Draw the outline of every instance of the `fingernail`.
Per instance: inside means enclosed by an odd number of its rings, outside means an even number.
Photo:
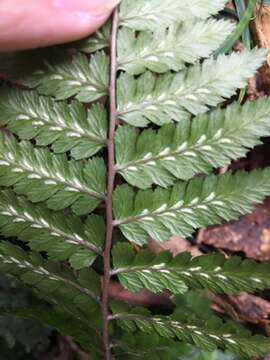
[[[99,12],[104,11],[108,11],[110,10],[120,2],[120,0],[68,0],[53,0],[53,6],[57,8],[67,10],[88,11],[97,11]]]
[[[111,1],[106,1],[104,8],[109,11],[110,11],[119,4],[121,0],[109,0]]]
[[[81,10],[81,11],[90,9],[89,8],[89,0],[88,1],[86,0],[53,0],[53,5],[57,8],[68,10]]]
[[[81,24],[86,23],[84,24],[89,24],[91,21],[96,23],[97,22],[102,21],[104,22],[108,17],[108,15],[101,13],[103,14],[94,14],[94,16],[91,12],[87,11],[79,11],[75,10],[74,12],[73,10],[73,16],[75,16]]]

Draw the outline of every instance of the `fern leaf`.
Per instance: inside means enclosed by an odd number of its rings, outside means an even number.
[[[196,65],[186,70],[175,74],[169,73],[162,75],[156,76],[148,71],[137,79],[130,75],[125,73],[120,76],[118,80],[118,114],[119,118],[134,126],[141,127],[145,127],[151,122],[158,125],[169,123],[173,120],[178,121],[188,117],[190,113],[195,115],[206,112],[211,106],[215,106],[234,94],[236,89],[244,87],[248,78],[253,75],[257,68],[262,64],[265,59],[265,50],[259,49],[255,49],[251,51],[244,51],[240,54],[234,53],[228,56],[222,55],[215,60],[210,58],[201,65]]]
[[[92,308],[92,312],[97,311],[97,304],[99,297],[96,284],[98,280],[97,276],[92,270],[88,269],[81,270],[81,276],[75,277],[70,269],[61,267],[57,263],[53,263],[43,260],[42,257],[34,253],[29,255],[18,247],[6,242],[0,242],[0,268],[1,272],[7,272],[19,278],[24,283],[37,289],[39,297],[53,302],[58,301],[69,302],[80,309],[83,305],[88,303],[88,309]],[[88,275],[88,282],[85,281]]]
[[[113,225],[118,225],[127,239],[140,245],[148,242],[149,238],[153,238],[161,242],[169,239],[171,235],[176,234],[182,236],[190,236],[194,229],[220,223],[224,220],[229,221],[237,218],[241,215],[251,212],[253,205],[260,203],[264,197],[270,194],[270,186],[269,182],[270,168],[263,170],[256,170],[249,173],[241,171],[233,175],[229,172],[224,175],[220,176],[211,175],[205,178],[196,178],[187,183],[183,182],[179,182],[173,188],[140,191],[136,194],[132,188],[126,185],[119,186],[114,193],[114,214],[116,219]]]
[[[125,360],[135,360],[139,358],[146,360],[152,360],[155,353],[155,360],[190,360],[188,359],[197,360],[236,360],[239,358],[235,355],[217,350],[211,353],[203,351],[186,343],[173,339],[160,337],[157,333],[147,334],[141,332],[135,333],[129,333],[125,332],[121,338],[114,341],[114,348],[119,358],[125,356]]]
[[[107,133],[107,113],[103,105],[99,104],[94,104],[91,109],[87,112],[79,102],[75,101],[70,104],[66,102],[57,102],[47,97],[38,96],[35,92],[25,92],[21,90],[9,90],[6,88],[0,93],[0,126],[6,126],[14,133],[24,140],[36,139],[37,145],[44,146],[52,144],[52,148],[55,153],[62,153],[70,151],[73,158],[78,159],[88,158],[96,153],[105,146]]]
[[[218,348],[224,349],[240,355],[246,358],[253,356],[263,355],[270,351],[270,342],[268,338],[261,336],[252,336],[247,332],[240,332],[237,326],[237,330],[228,324],[220,322],[216,318],[198,322],[183,320],[178,320],[177,316],[151,316],[147,309],[139,308],[132,308],[122,303],[113,303],[113,310],[114,314],[112,317],[124,330],[133,333],[139,330],[144,333],[149,334],[155,333],[161,337],[169,339],[177,338],[179,340],[195,345],[204,350],[209,351],[213,351]]]
[[[70,206],[77,215],[87,214],[97,207],[104,198],[104,194],[106,185],[105,176],[106,171],[103,159],[99,158],[94,158],[90,160],[84,165],[80,162],[68,161],[65,155],[54,155],[46,148],[34,148],[30,143],[26,142],[17,143],[13,137],[2,135],[0,138],[0,184],[3,186],[13,186],[16,192],[27,196],[33,202],[37,202],[46,201],[47,206],[54,210],[60,210]]]
[[[155,333],[151,334],[147,334],[139,332],[137,333],[129,333],[125,332],[120,339],[114,340],[114,346],[116,353],[116,357],[124,357],[125,355],[125,360],[134,360],[140,358],[146,360],[152,360],[155,353],[155,360],[185,360],[189,359],[198,360],[202,360],[200,356],[202,354],[198,350],[191,346],[185,343],[171,339],[163,338],[159,336]],[[197,358],[196,353],[198,356]]]
[[[81,345],[86,351],[90,351],[91,355],[97,354],[101,356],[101,351],[102,345],[99,333],[96,332],[96,330],[89,321],[87,322],[82,319],[77,317],[73,314],[64,312],[64,311],[56,306],[48,306],[46,304],[36,305],[34,304],[30,307],[10,309],[11,308],[0,308],[0,315],[14,316],[25,319],[31,319],[36,320],[50,326],[52,328],[57,329],[60,333],[71,337]],[[98,336],[92,336],[89,340],[89,333],[94,333]],[[92,358],[97,360],[98,358]]]
[[[233,24],[227,21],[218,21],[211,19],[207,21],[198,21],[194,23],[185,23],[174,25],[167,29],[162,28],[154,33],[148,32],[141,32],[137,36],[135,32],[127,28],[122,28],[119,33],[118,42],[119,69],[127,71],[129,74],[137,75],[146,71],[146,69],[159,73],[163,73],[169,70],[178,71],[185,67],[184,63],[189,63],[194,64],[198,59],[207,57],[218,48],[233,30]]]
[[[62,54],[52,53],[51,57],[44,62],[44,68],[33,72],[30,76],[23,79],[23,84],[31,88],[37,88],[38,92],[41,94],[54,96],[57,100],[62,100],[73,96],[81,102],[91,102],[96,100],[107,94],[108,80],[109,61],[104,52],[96,52],[91,58],[89,63],[87,56],[82,54],[77,54],[70,58],[66,53]]]
[[[109,47],[110,43],[111,31],[111,24],[109,20],[103,27],[98,30],[92,35],[86,38],[67,45],[68,49],[69,48],[75,47],[78,51],[83,52],[89,54]]]
[[[0,230],[3,235],[12,237],[16,236],[20,240],[27,242],[33,251],[47,251],[49,258],[53,261],[62,261],[69,260],[73,268],[78,269],[90,266],[98,255],[101,255],[105,236],[105,225],[103,219],[96,215],[91,215],[83,225],[79,218],[67,214],[63,212],[57,212],[53,213],[42,206],[38,205],[34,205],[26,200],[22,197],[17,197],[10,191],[0,191]]]
[[[225,166],[233,160],[243,157],[247,151],[260,143],[260,137],[269,136],[270,127],[269,116],[270,105],[268,98],[262,98],[254,102],[248,102],[243,105],[235,103],[224,110],[219,109],[208,114],[204,114],[196,117],[192,120],[184,120],[177,124],[171,124],[165,125],[157,131],[150,129],[145,130],[141,133],[137,132],[135,128],[128,126],[122,126],[118,128],[115,139],[116,153],[116,168],[129,184],[143,189],[149,187],[154,183],[160,186],[165,187],[173,184],[177,178],[183,180],[188,180],[199,173],[208,173],[214,168]]]
[[[119,243],[113,248],[114,268],[111,274],[118,275],[119,280],[124,287],[133,292],[137,292],[146,287],[153,292],[161,292],[167,289],[176,294],[182,293],[186,291],[188,287],[193,288],[206,288],[217,293],[235,293],[241,291],[255,291],[259,289],[266,289],[270,287],[269,264],[259,264],[253,261],[249,260],[242,261],[239,257],[232,257],[227,261],[223,255],[218,253],[192,258],[189,252],[182,253],[173,259],[169,252],[163,252],[157,256],[148,250],[142,250],[136,255],[133,250],[131,245],[124,243]]]
[[[166,252],[156,258],[150,251],[145,250],[141,252],[136,257],[132,247],[132,246],[126,243],[119,243],[112,249],[113,256],[114,270],[111,271],[111,275],[117,275],[122,285],[127,289],[133,292],[138,292],[144,288],[148,289],[155,293],[160,292],[167,289],[176,294],[187,292],[187,287],[185,283],[173,268],[171,269],[169,265],[170,260],[170,254]]]
[[[211,15],[215,14],[225,6],[226,0],[182,0],[181,2],[177,1],[174,2],[169,0],[150,0],[146,1],[142,0],[138,0],[135,2],[132,0],[126,0],[121,3],[120,10],[120,24],[137,30],[141,30],[154,29],[168,26],[176,21],[184,20],[188,20],[196,18],[203,19],[207,18]]]

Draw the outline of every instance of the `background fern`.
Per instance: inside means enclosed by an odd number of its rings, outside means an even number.
[[[160,349],[158,359],[186,359],[194,355],[194,359],[223,359],[219,349],[245,357],[262,355],[270,351],[270,341],[265,337],[251,333],[230,320],[218,318],[210,309],[205,297],[205,290],[221,293],[252,292],[270,287],[269,265],[234,257],[227,259],[216,253],[195,258],[186,252],[174,258],[167,251],[155,256],[147,247],[149,240],[166,241],[174,234],[189,237],[197,229],[235,219],[248,212],[270,194],[269,168],[248,172],[240,171],[217,175],[216,170],[243,156],[270,133],[270,103],[266,97],[256,102],[234,103],[226,107],[222,104],[238,91],[264,62],[267,53],[261,49],[245,50],[241,52],[214,56],[235,27],[230,21],[216,17],[225,4],[225,0],[148,0],[123,0],[107,24],[87,39],[48,50],[42,61],[42,66],[19,78],[20,87],[10,83],[3,85],[0,92],[0,125],[6,128],[0,138],[0,230],[5,239],[0,243],[0,270],[17,278],[32,289],[41,301],[29,308],[12,309],[2,308],[2,314],[39,319],[73,338],[90,354],[92,359],[151,358],[153,349]],[[174,294],[171,314],[139,307],[110,299],[110,284],[117,279],[126,290],[134,293],[145,288],[157,293],[167,290]],[[12,236],[21,241],[14,245],[8,240]]]
[[[12,354],[18,359],[32,359],[31,353],[39,353],[46,349],[50,343],[50,337],[52,333],[52,328],[41,324],[38,321],[30,319],[21,319],[14,316],[0,316],[0,337],[2,338],[1,342],[1,358],[11,360],[10,353],[7,349],[12,349]],[[1,274],[0,280],[1,294],[1,307],[11,308],[11,314],[13,309],[24,307],[32,306],[34,302],[33,294],[11,278]]]

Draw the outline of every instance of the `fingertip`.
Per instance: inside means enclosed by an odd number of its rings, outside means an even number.
[[[0,26],[0,51],[4,51],[28,49],[58,44],[76,40],[88,36],[104,24],[109,17],[113,8],[121,1],[117,0],[79,0],[30,0],[26,3],[24,2],[18,3],[18,0],[0,0],[1,19]]]
[[[99,15],[112,11],[112,9],[121,1],[119,0],[91,0],[93,1],[85,0],[52,0],[52,6],[58,9],[71,11],[76,10],[74,11],[90,12]]]
[[[105,9],[109,10],[110,11],[116,7],[120,2],[122,0],[110,0],[106,1],[107,5],[106,3]]]

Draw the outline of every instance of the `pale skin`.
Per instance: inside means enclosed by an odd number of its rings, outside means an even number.
[[[64,43],[82,38],[97,30],[108,18],[119,0],[0,0],[0,52],[9,51],[30,49]]]

